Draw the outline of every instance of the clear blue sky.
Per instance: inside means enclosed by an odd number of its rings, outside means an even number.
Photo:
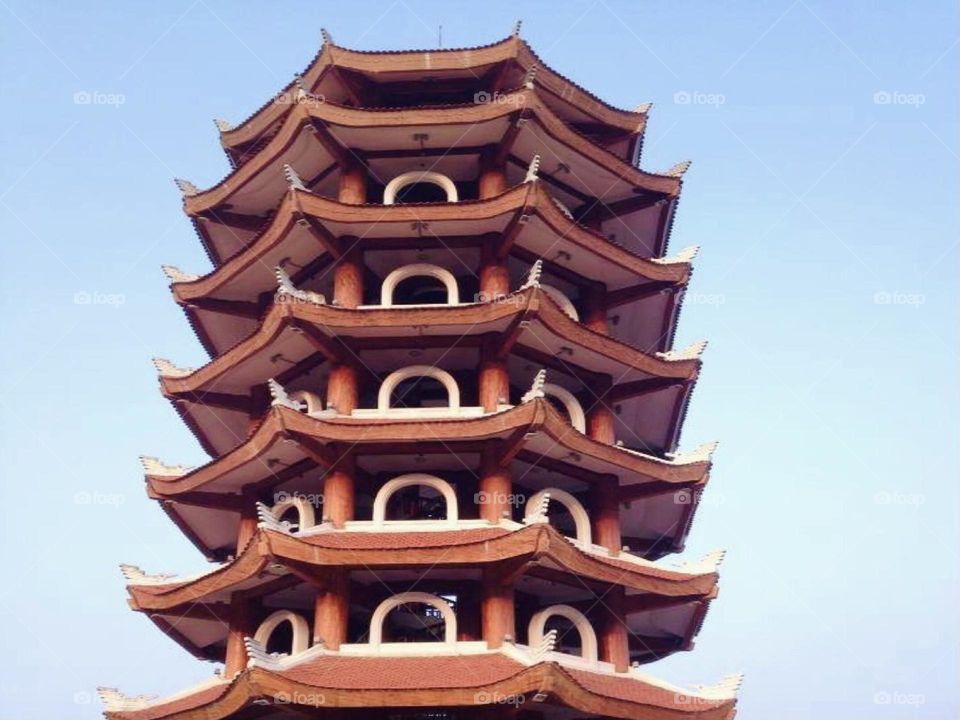
[[[140,563],[147,571],[194,572],[205,564],[145,493],[137,455],[156,454],[171,462],[200,463],[204,454],[159,393],[150,356],[167,356],[183,366],[199,364],[205,356],[167,290],[161,262],[204,273],[209,267],[180,205],[174,174],[208,187],[228,172],[211,119],[242,120],[306,65],[327,26],[338,43],[359,49],[435,47],[440,23],[445,46],[469,46],[499,40],[521,16],[524,35],[549,64],[620,107],[655,101],[642,164],[655,170],[692,157],[671,248],[702,244],[677,341],[711,340],[683,437],[684,447],[720,438],[715,471],[690,538],[689,555],[727,547],[720,592],[694,650],[647,668],[678,683],[711,682],[728,672],[746,671],[740,717],[946,718],[958,716],[957,296],[958,181],[957,4],[791,2],[463,2],[237,3],[185,0],[156,3],[61,3],[0,0],[3,108],[0,216],[4,273],[0,386],[3,454],[2,716],[22,720],[99,717],[95,685],[115,685],[129,693],[169,693],[209,675],[211,666],[195,661],[144,618],[127,610],[118,562]]]

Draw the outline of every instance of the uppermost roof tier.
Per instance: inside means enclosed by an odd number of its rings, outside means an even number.
[[[335,103],[359,107],[455,104],[494,98],[495,93],[520,86],[535,73],[538,86],[543,90],[546,104],[567,124],[628,162],[637,162],[650,104],[629,111],[615,108],[544,64],[527,43],[516,34],[489,45],[469,48],[397,51],[358,51],[337,46],[324,31],[325,43],[306,69],[279,93],[236,127],[218,120],[223,145],[233,165],[241,165],[278,131],[291,107],[290,99],[301,89]]]

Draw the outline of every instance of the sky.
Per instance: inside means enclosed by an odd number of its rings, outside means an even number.
[[[720,591],[693,650],[645,667],[646,671],[680,684],[710,683],[731,672],[746,672],[738,717],[946,718],[958,716],[958,523],[957,458],[958,55],[957,4],[797,0],[740,3],[358,1],[346,3],[172,1],[61,3],[0,0],[2,302],[0,386],[4,518],[0,527],[6,581],[0,585],[2,719],[99,718],[96,685],[117,686],[128,694],[176,692],[213,672],[128,608],[118,563],[136,563],[149,572],[195,573],[205,561],[145,494],[138,455],[157,455],[171,463],[202,464],[204,453],[159,393],[151,356],[194,367],[206,357],[169,294],[161,263],[201,273],[210,267],[182,210],[174,175],[208,188],[229,172],[211,119],[241,121],[312,59],[326,27],[339,45],[361,49],[434,48],[469,46],[495,42],[523,18],[523,35],[549,65],[620,108],[653,101],[642,167],[658,171],[692,158],[670,248],[701,245],[676,344],[710,340],[681,441],[684,449],[718,438],[714,470],[688,542],[687,557],[726,547]]]

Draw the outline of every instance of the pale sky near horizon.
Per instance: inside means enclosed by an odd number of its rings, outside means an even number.
[[[0,384],[5,515],[2,527],[6,580],[0,589],[4,644],[0,718],[99,718],[96,685],[117,686],[129,694],[175,692],[213,672],[128,608],[118,562],[136,563],[149,572],[193,573],[206,567],[202,558],[144,492],[138,454],[158,455],[171,463],[202,464],[206,456],[159,392],[150,357],[165,356],[186,367],[204,363],[205,355],[169,294],[161,262],[202,274],[210,267],[180,205],[172,176],[210,187],[229,172],[211,118],[241,121],[304,67],[319,47],[321,26],[341,45],[363,49],[435,48],[440,24],[446,47],[482,45],[504,37],[522,17],[523,35],[549,65],[618,107],[654,102],[641,166],[655,171],[692,158],[670,248],[701,245],[676,345],[710,340],[682,437],[682,448],[719,438],[715,469],[690,536],[686,558],[725,546],[720,597],[713,604],[695,648],[644,668],[676,683],[712,683],[729,672],[745,671],[739,718],[946,718],[960,715],[958,696],[957,283],[958,208],[958,5],[786,0],[741,3],[537,2],[228,3],[211,0],[69,4],[0,0],[3,116],[0,212],[4,274]]]

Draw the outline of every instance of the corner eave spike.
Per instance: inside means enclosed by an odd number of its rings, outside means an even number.
[[[519,37],[522,27],[523,21],[522,19],[518,19],[515,24],[513,29],[512,36],[515,37]]]
[[[525,75],[524,82],[524,87],[528,89],[533,89],[538,69],[538,65],[531,65],[527,71]]]
[[[653,107],[654,106],[654,102],[646,102],[637,106],[634,110],[635,113],[644,114],[648,114]]]
[[[532,159],[528,167],[526,175],[524,179],[524,183],[534,182],[538,180],[538,173],[541,161],[541,156],[537,153]]]
[[[688,170],[692,163],[691,161],[687,160],[676,164],[669,169],[659,174],[664,176],[678,178],[682,177]]]
[[[536,399],[545,397],[544,388],[547,373],[546,369],[542,369],[537,372],[530,389],[521,399],[521,403],[524,404]]]
[[[231,123],[228,121],[220,119],[214,119],[214,123],[219,132],[221,133],[230,131],[233,127]]]
[[[666,265],[686,263],[691,263],[698,254],[700,247],[696,245],[684,248],[674,255],[661,258],[652,258],[650,262]]]
[[[161,268],[167,278],[173,283],[180,283],[191,282],[199,279],[199,275],[184,272],[175,266],[169,265],[161,265]]]
[[[284,175],[287,182],[291,189],[305,190],[307,189],[304,184],[298,173],[294,170],[292,166],[284,163],[283,168]]]
[[[184,197],[196,196],[200,191],[194,184],[187,180],[180,178],[175,178],[174,181],[176,185]]]
[[[655,353],[660,358],[669,361],[683,361],[699,359],[707,346],[707,341],[704,340],[693,343],[685,348]]]
[[[321,28],[321,35],[323,42],[325,46],[333,46],[333,41],[332,36],[329,31],[325,28]]]

